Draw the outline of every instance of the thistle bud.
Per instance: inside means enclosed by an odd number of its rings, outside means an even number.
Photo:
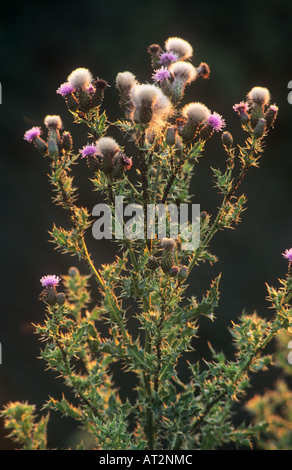
[[[159,266],[159,261],[157,259],[152,256],[151,255],[148,259],[147,264],[146,264],[148,269],[150,269],[152,271],[156,270]]]
[[[148,47],[147,51],[151,56],[152,67],[156,67],[159,63],[159,58],[162,51],[161,47],[157,44],[153,44]]]
[[[271,105],[265,114],[266,124],[267,129],[273,127],[275,121],[277,117],[278,111],[278,107],[275,105]]]
[[[266,127],[266,121],[264,118],[260,118],[257,123],[254,129],[254,137],[257,139],[261,138],[264,134]]]
[[[72,266],[72,267],[69,268],[68,272],[69,276],[73,278],[79,276],[80,274],[80,273],[77,267]]]
[[[34,142],[35,146],[40,153],[40,154],[44,156],[47,152],[48,150],[48,146],[46,142],[41,138],[40,137],[36,137],[34,140]]]
[[[166,273],[168,273],[173,266],[174,264],[174,256],[175,240],[171,238],[163,238],[161,241],[162,250],[163,250],[161,261],[161,266],[162,270]]]
[[[69,151],[71,150],[73,146],[73,142],[72,137],[70,133],[71,132],[65,131],[62,135],[62,146],[65,151]]]
[[[185,280],[188,276],[189,272],[187,267],[186,266],[182,266],[179,271],[178,274],[178,279],[181,281]]]
[[[233,138],[231,134],[227,131],[224,131],[221,136],[222,144],[228,149],[230,149],[232,147],[233,143]]]
[[[201,62],[201,63],[197,69],[196,69],[198,76],[202,76],[205,79],[209,78],[210,74],[210,69],[208,65],[208,64]]]
[[[165,136],[166,143],[168,146],[172,146],[175,144],[178,132],[178,130],[176,126],[170,126],[169,128],[168,126]]]
[[[168,274],[171,278],[172,277],[178,276],[177,275],[179,272],[179,268],[177,266],[173,266],[173,268],[172,266],[168,272]]]
[[[60,306],[64,305],[64,304],[66,300],[65,294],[62,292],[60,293],[58,293],[56,297],[56,301]]]

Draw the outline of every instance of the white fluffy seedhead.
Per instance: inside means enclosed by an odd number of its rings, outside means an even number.
[[[131,72],[127,71],[123,72],[121,72],[117,74],[116,79],[116,85],[119,90],[123,92],[127,92],[137,83],[136,78]]]
[[[254,104],[264,106],[264,105],[268,105],[270,101],[270,93],[268,89],[263,87],[253,87],[247,96],[248,101],[253,103]]]
[[[193,49],[191,45],[186,41],[180,38],[176,37],[169,37],[165,43],[165,48],[167,52],[170,52],[176,54],[180,60],[184,60],[189,58],[192,57],[193,53]]]
[[[167,250],[168,249],[170,250],[174,248],[176,243],[176,241],[172,238],[162,238],[160,243],[161,243],[162,248]]]
[[[186,119],[196,123],[200,124],[208,119],[211,113],[209,109],[203,104],[199,102],[194,102],[192,103],[186,104],[182,110],[182,114]]]
[[[98,151],[98,152],[101,156],[110,155],[114,156],[119,149],[119,146],[116,141],[113,138],[109,137],[101,137],[96,143],[96,147]]]
[[[79,91],[86,89],[91,83],[92,81],[92,76],[89,70],[85,68],[76,68],[68,77],[67,82],[74,88]]]
[[[157,121],[167,116],[170,112],[172,106],[170,100],[166,97],[158,86],[150,84],[142,84],[133,86],[130,93],[131,99],[134,107],[133,110],[133,119],[139,121],[139,117],[142,112],[143,114],[143,108],[151,109],[152,113],[151,121]]]
[[[44,120],[44,123],[47,128],[60,129],[62,128],[62,121],[59,115],[47,115]]]
[[[196,79],[197,75],[197,72],[195,68],[191,63],[182,61],[178,61],[174,63],[173,63],[169,66],[169,70],[175,79],[176,78],[183,80],[186,84],[191,82]]]

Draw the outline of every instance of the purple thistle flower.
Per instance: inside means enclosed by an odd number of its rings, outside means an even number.
[[[171,74],[170,73],[167,69],[168,68],[161,67],[160,69],[154,71],[156,72],[152,75],[152,79],[157,82],[162,82],[170,77]]]
[[[249,106],[247,102],[242,102],[244,101],[240,102],[240,103],[233,106],[234,111],[238,113],[240,115],[247,112],[249,108]]]
[[[159,63],[163,66],[167,66],[174,62],[175,62],[178,60],[178,56],[175,54],[166,52],[166,53],[161,54],[159,61]]]
[[[222,130],[225,126],[225,121],[222,117],[222,116],[215,112],[214,113],[210,115],[208,119],[208,123],[212,128],[214,131],[218,132]]]
[[[63,97],[74,92],[75,90],[73,86],[71,86],[68,82],[64,82],[66,83],[61,84],[59,88],[57,89],[57,93],[62,95]]]
[[[41,128],[39,127],[34,127],[27,131],[26,132],[24,136],[24,140],[28,141],[29,142],[33,141],[36,137],[39,137],[42,132]]]
[[[292,248],[285,250],[285,252],[283,253],[284,259],[285,257],[288,261],[292,262]]]
[[[46,275],[48,276],[43,276],[40,280],[41,283],[43,287],[54,287],[58,285],[61,280],[62,279],[55,275]]]
[[[84,158],[88,156],[94,156],[98,154],[98,151],[97,147],[93,144],[89,144],[85,146],[84,146],[82,150],[80,150],[81,154],[82,154],[82,158]]]

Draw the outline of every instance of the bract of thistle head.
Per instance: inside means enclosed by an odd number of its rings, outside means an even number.
[[[40,281],[43,287],[56,287],[59,283],[61,280],[61,278],[55,275],[46,275],[41,278]]]
[[[182,110],[182,114],[187,120],[200,124],[208,120],[211,114],[210,110],[203,104],[199,102],[193,102],[184,106]]]
[[[283,254],[284,258],[288,260],[290,262],[292,262],[292,248],[288,249],[287,248]]]
[[[90,71],[86,68],[84,68],[80,67],[71,72],[67,79],[68,84],[70,85],[78,91],[85,90],[86,90],[91,83],[92,81],[92,75]]]
[[[122,92],[129,92],[129,91],[137,82],[136,78],[134,74],[128,71],[124,71],[126,72],[119,72],[116,77],[116,87]]]
[[[191,45],[185,40],[178,37],[171,37],[166,40],[165,45],[165,50],[172,53],[176,54],[180,60],[185,60],[190,58],[193,54],[193,49]]]
[[[62,121],[59,115],[47,115],[44,120],[44,124],[45,124],[47,128],[57,129],[61,129],[62,127]]]
[[[247,97],[248,101],[254,105],[264,106],[269,104],[270,98],[270,93],[268,89],[264,87],[255,86],[257,87],[253,87],[247,95]]]
[[[40,127],[37,126],[33,127],[24,133],[24,140],[31,142],[35,139],[41,135],[42,131]]]
[[[197,71],[196,69],[191,63],[182,61],[178,61],[173,63],[169,66],[169,71],[173,77],[181,80],[186,84],[190,83],[197,78]]]
[[[96,142],[95,146],[98,154],[99,154],[104,157],[105,156],[113,157],[119,150],[119,146],[115,140],[111,137],[103,137],[96,141]]]

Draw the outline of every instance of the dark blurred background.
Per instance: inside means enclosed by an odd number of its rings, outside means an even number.
[[[201,61],[207,62],[212,70],[210,80],[199,80],[187,88],[185,101],[202,101],[213,111],[223,115],[236,143],[243,143],[243,134],[232,106],[245,98],[246,93],[255,85],[269,87],[273,101],[279,106],[280,112],[274,131],[270,133],[260,167],[251,171],[242,187],[248,199],[248,207],[237,230],[218,234],[212,243],[212,250],[220,259],[214,267],[202,266],[192,274],[192,293],[202,294],[216,275],[222,271],[221,299],[216,322],[203,321],[200,330],[199,350],[208,356],[207,339],[216,348],[232,356],[231,340],[227,327],[245,310],[269,317],[272,313],[267,307],[265,282],[277,285],[277,279],[285,276],[287,265],[281,253],[292,246],[291,194],[292,154],[292,106],[287,102],[288,82],[292,80],[291,33],[292,4],[289,0],[267,1],[246,0],[242,2],[151,0],[145,2],[93,1],[77,2],[9,2],[1,12],[0,29],[2,103],[0,107],[1,135],[1,267],[0,340],[2,347],[2,363],[0,367],[0,408],[10,401],[23,400],[36,404],[38,412],[49,395],[61,397],[62,385],[38,358],[41,345],[30,324],[44,320],[44,308],[38,298],[41,288],[39,278],[48,273],[62,274],[78,261],[56,253],[47,235],[54,222],[62,224],[62,213],[51,204],[51,189],[47,179],[48,161],[40,156],[33,146],[22,140],[25,131],[35,125],[41,125],[46,114],[61,114],[65,129],[72,131],[76,151],[87,142],[85,128],[73,125],[63,100],[55,91],[75,67],[88,67],[94,75],[107,80],[111,85],[104,102],[111,120],[120,117],[117,92],[114,86],[116,73],[130,69],[141,82],[149,80],[152,72],[147,47],[154,42],[162,45],[169,36],[179,36],[190,42],[194,49],[193,65],[198,66]],[[201,204],[201,210],[214,211],[220,201],[214,188],[210,166],[216,167],[224,165],[224,154],[221,149],[219,136],[215,136],[208,144],[193,181],[194,202]],[[50,423],[50,445],[65,447],[72,444],[78,431],[71,422],[52,415]],[[89,184],[87,168],[79,166],[77,180],[81,188],[81,201],[91,207],[98,201]],[[112,246],[89,239],[90,250],[98,264],[113,259]],[[274,375],[261,374],[254,379],[251,394],[273,386]],[[4,437],[6,433],[0,423],[0,450],[13,448],[12,443]]]

